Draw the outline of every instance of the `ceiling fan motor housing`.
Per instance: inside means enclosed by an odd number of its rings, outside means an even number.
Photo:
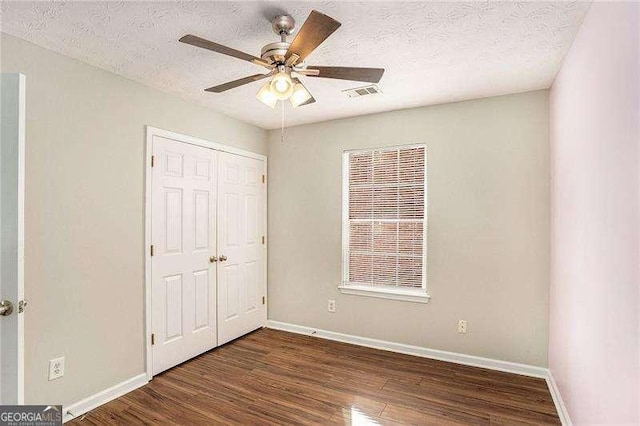
[[[261,51],[261,58],[276,64],[284,63],[286,54],[291,43],[286,41],[286,37],[292,34],[295,24],[294,18],[288,15],[282,15],[275,17],[272,21],[272,28],[275,34],[280,35],[281,41],[268,44],[263,47]]]
[[[291,43],[290,42],[276,42],[270,43],[264,46],[261,50],[261,58],[268,61],[272,63],[284,63],[286,54]]]

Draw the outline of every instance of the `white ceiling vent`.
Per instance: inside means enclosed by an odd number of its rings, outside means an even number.
[[[355,88],[351,89],[343,90],[342,92],[347,94],[348,97],[353,98],[382,93],[380,89],[376,84],[372,84],[372,85]]]

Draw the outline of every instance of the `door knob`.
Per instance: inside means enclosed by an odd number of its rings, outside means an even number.
[[[220,255],[219,258],[220,261],[222,262],[227,260],[228,258],[224,255]]]
[[[218,258],[215,256],[210,256],[209,261],[211,262],[209,263],[214,263],[218,261]]]
[[[10,316],[13,311],[13,305],[10,301],[6,300],[2,300],[1,302],[0,300],[0,316]]]

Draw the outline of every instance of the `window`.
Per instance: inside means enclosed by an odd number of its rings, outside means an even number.
[[[344,152],[343,164],[343,282],[340,288],[343,293],[365,295],[412,301],[427,302],[428,296],[426,290],[426,149],[424,145],[408,146]]]

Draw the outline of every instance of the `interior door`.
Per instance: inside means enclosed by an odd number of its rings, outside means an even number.
[[[220,345],[265,325],[266,321],[266,280],[265,265],[266,251],[263,238],[265,227],[265,186],[263,179],[265,165],[264,161],[221,152],[218,156],[218,249],[219,256],[218,269],[218,344]]]
[[[152,302],[152,354],[153,374],[157,374],[216,346],[217,340],[216,315],[216,274],[212,256],[216,254],[216,151],[209,149],[156,136],[153,140],[152,195],[151,227],[153,251],[151,259]]]
[[[23,224],[24,204],[24,153],[25,131],[25,76],[17,74],[2,74],[0,92],[1,129],[0,138],[0,243],[1,247],[0,264],[0,405],[23,403],[23,301],[24,228]]]

